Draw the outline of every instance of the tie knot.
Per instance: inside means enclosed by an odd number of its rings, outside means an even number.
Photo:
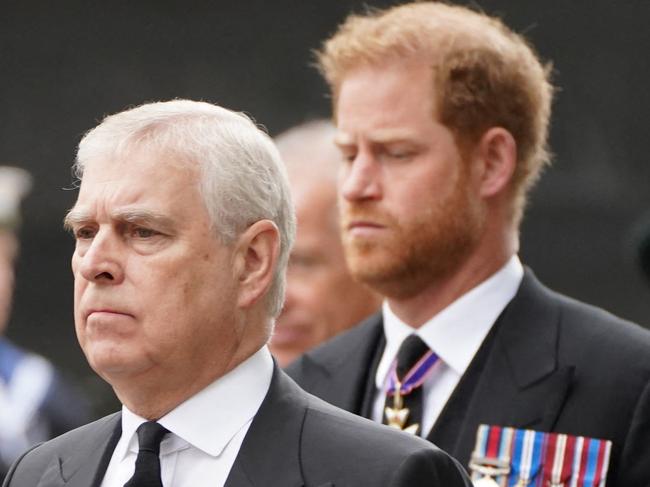
[[[153,421],[150,421],[143,423],[138,427],[137,432],[139,444],[139,451],[149,451],[159,455],[160,448],[160,444],[163,438],[169,431],[157,422]]]
[[[396,373],[399,380],[403,379],[404,377],[425,354],[431,350],[429,348],[419,336],[415,334],[410,334],[402,343],[398,351],[396,369]]]

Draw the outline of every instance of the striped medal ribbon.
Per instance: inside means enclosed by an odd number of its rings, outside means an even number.
[[[439,357],[433,351],[429,350],[422,357],[404,376],[401,382],[397,376],[396,367],[396,360],[393,364],[389,376],[389,381],[387,389],[387,394],[393,396],[397,390],[401,396],[407,395],[415,389],[421,386],[431,372]]]
[[[525,487],[605,487],[611,447],[611,441],[554,433],[546,433],[529,430],[483,425],[478,427],[475,447],[470,464],[474,486]]]
[[[389,381],[386,393],[388,396],[392,396],[392,406],[388,406],[384,408],[387,425],[415,435],[420,428],[420,423],[413,423],[407,426],[407,421],[411,413],[410,409],[404,406],[403,396],[410,394],[412,391],[421,386],[433,369],[434,365],[438,362],[438,356],[430,350],[422,356],[404,376],[401,383],[397,375],[397,361],[394,362],[389,376]]]

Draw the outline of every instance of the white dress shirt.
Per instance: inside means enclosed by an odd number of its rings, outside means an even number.
[[[385,397],[390,370],[403,339],[415,332],[440,358],[423,384],[423,400],[422,425],[420,435],[426,437],[440,414],[442,410],[497,318],[516,293],[523,277],[523,267],[515,254],[500,270],[442,310],[419,328],[415,329],[401,321],[392,311],[386,301],[383,305],[383,323],[386,340],[386,346],[378,367],[375,379],[376,390],[372,416],[375,421],[382,422]]]
[[[194,487],[201,486],[220,487],[224,485],[250,425],[268,391],[273,371],[273,362],[268,348],[264,346],[254,355],[158,420],[169,432],[162,441],[160,449],[162,483],[164,487]],[[114,451],[102,483],[100,487],[122,487],[133,476],[138,449],[138,438],[135,430],[146,420],[122,406],[122,435]]]

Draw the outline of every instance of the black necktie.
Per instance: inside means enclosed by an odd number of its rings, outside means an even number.
[[[416,387],[407,394],[402,395],[402,405],[396,404],[395,399],[395,395],[386,395],[385,409],[399,410],[400,409],[408,409],[408,415],[405,422],[400,428],[416,434],[421,434],[422,406],[422,386]],[[430,349],[417,335],[411,334],[401,343],[398,353],[395,371],[398,381],[403,384],[405,377]],[[384,424],[390,424],[385,412],[384,419]]]
[[[160,444],[163,438],[169,431],[155,421],[150,421],[142,424],[138,427],[137,432],[139,443],[139,450],[135,465],[135,471],[132,477],[123,487],[163,487],[161,476],[159,452],[160,452]]]

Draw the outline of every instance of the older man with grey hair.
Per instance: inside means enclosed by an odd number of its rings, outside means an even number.
[[[245,116],[207,103],[178,100],[144,105],[109,117],[82,138],[75,167],[81,180],[78,199],[64,220],[77,242],[71,262],[75,280],[75,323],[78,340],[92,368],[112,385],[123,406],[122,411],[32,449],[14,465],[5,486],[127,487],[250,486],[468,486],[457,464],[445,454],[422,441],[350,415],[306,394],[275,366],[266,344],[283,300],[285,268],[294,233],[294,219],[284,168],[272,141]]]
[[[369,288],[353,279],[346,266],[339,230],[336,183],[341,157],[334,143],[335,129],[332,123],[326,120],[313,120],[291,128],[277,136],[275,142],[286,165],[297,219],[297,230],[295,242],[289,260],[285,301],[282,313],[278,318],[270,345],[273,354],[281,366],[287,365],[301,354],[341,332],[353,326],[379,309],[381,298]]]

